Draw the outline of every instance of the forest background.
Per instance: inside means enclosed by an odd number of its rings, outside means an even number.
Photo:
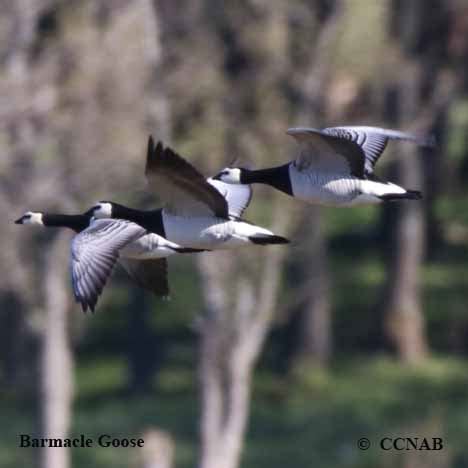
[[[211,0],[1,0],[0,33],[0,225],[2,278],[0,288],[0,466],[39,466],[43,468],[157,466],[220,468],[252,467],[459,468],[468,466],[468,295],[468,6],[465,0],[245,0],[222,2]],[[209,176],[233,161],[259,168],[291,160],[298,148],[285,131],[290,126],[324,127],[342,124],[368,124],[436,135],[438,147],[431,151],[391,142],[379,163],[376,173],[408,188],[423,190],[423,201],[346,209],[308,207],[268,188],[257,186],[246,218],[293,239],[292,245],[170,258],[171,302],[159,301],[131,284],[124,274],[117,271],[103,295],[95,315],[83,315],[72,299],[68,267],[70,232],[35,229],[12,224],[26,210],[77,213],[99,200],[113,200],[139,207],[157,206],[144,189],[144,152],[149,133],[171,146]],[[145,450],[103,448],[36,451],[17,447],[21,432],[49,438],[108,433],[116,437],[146,437]],[[437,453],[382,451],[377,444],[382,436],[443,437],[445,449]],[[368,452],[357,449],[358,438],[367,436],[373,444]]]

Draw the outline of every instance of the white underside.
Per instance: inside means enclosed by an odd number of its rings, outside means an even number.
[[[393,194],[400,194],[407,193],[405,189],[397,185],[389,183],[384,183],[368,180],[362,180],[348,174],[336,174],[328,172],[306,171],[299,171],[292,163],[289,167],[289,173],[294,197],[311,204],[316,204],[332,206],[350,206],[360,204],[374,204],[383,202],[378,196]]]
[[[384,183],[368,180],[360,180],[360,185],[362,193],[355,198],[349,205],[368,204],[373,204],[382,202],[381,196],[386,195],[404,194],[406,191],[405,189],[395,184],[389,183]]]
[[[176,252],[169,247],[180,247],[179,245],[175,244],[156,234],[152,233],[146,235],[131,243],[121,250],[120,255],[124,258],[143,259],[154,259],[167,257],[176,253]]]
[[[174,216],[163,212],[163,221],[167,239],[180,245],[185,247],[214,250],[234,248],[249,244],[252,244],[248,237],[258,235],[273,235],[272,231],[241,221],[228,220],[212,217],[192,217]]]

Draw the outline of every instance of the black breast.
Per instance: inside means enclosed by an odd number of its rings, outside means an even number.
[[[159,235],[163,237],[166,237],[165,231],[162,214],[162,209],[157,209],[159,210],[146,211],[138,222],[144,228],[151,232]]]
[[[293,195],[289,173],[289,163],[284,165],[267,169],[255,170],[246,170],[242,182],[245,183],[260,183],[269,185],[289,195]]]

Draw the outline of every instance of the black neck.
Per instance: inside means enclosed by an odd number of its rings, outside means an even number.
[[[152,210],[139,210],[113,203],[112,218],[125,219],[136,223],[149,231],[165,237],[165,232],[162,217],[162,209]]]
[[[43,214],[42,220],[45,226],[50,227],[66,227],[71,229],[76,232],[80,232],[88,227],[90,219],[90,216],[82,214],[80,215],[51,214],[45,213],[47,214]]]
[[[270,185],[287,194],[292,196],[292,190],[289,175],[289,164],[266,169],[256,170],[241,169],[241,176],[240,181],[245,184],[258,183]]]

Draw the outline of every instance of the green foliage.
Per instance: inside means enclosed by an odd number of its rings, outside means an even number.
[[[5,103],[5,129],[0,129],[0,174],[4,188],[4,212],[34,208],[81,209],[92,200],[111,198],[134,205],[142,203],[144,144],[150,130],[207,172],[220,169],[235,155],[260,167],[280,164],[298,149],[283,132],[290,124],[317,126],[329,118],[364,123],[394,119],[399,109],[398,86],[415,71],[428,74],[420,91],[422,112],[408,117],[408,125],[433,120],[440,128],[442,146],[424,163],[428,198],[430,250],[420,276],[426,330],[432,357],[420,367],[406,367],[388,357],[382,331],[381,305],[387,278],[385,243],[378,206],[324,210],[324,233],[328,243],[334,349],[330,369],[297,368],[293,375],[279,371],[289,333],[283,305],[293,302],[302,278],[292,284],[284,279],[278,305],[279,323],[267,346],[254,379],[254,397],[243,466],[347,468],[390,466],[376,448],[361,453],[356,447],[357,438],[367,436],[374,442],[383,435],[432,431],[447,439],[451,467],[467,467],[468,406],[466,350],[468,270],[468,193],[467,189],[468,105],[465,86],[451,90],[443,111],[430,107],[431,93],[445,81],[467,82],[459,37],[466,37],[463,21],[449,24],[442,7],[424,8],[423,2],[398,2],[401,18],[393,18],[389,0],[343,2],[344,14],[326,45],[326,54],[315,48],[334,2],[297,0],[293,2],[205,2],[182,2],[186,8],[163,8],[150,20],[151,10],[133,6],[160,2],[126,2],[116,9],[105,2],[76,2],[50,7],[59,27],[41,46],[33,60],[36,13],[44,8],[7,10],[0,26],[2,56],[6,59],[0,77]],[[71,333],[76,364],[72,434],[138,436],[149,426],[158,426],[175,436],[177,467],[195,466],[199,403],[196,397],[197,316],[202,312],[201,286],[192,255],[169,258],[172,299],[165,302],[135,288],[123,274],[116,274],[104,292],[96,314],[79,318]],[[51,235],[18,235],[3,226],[2,265],[13,283],[25,283],[11,293],[21,298],[32,291],[37,310],[25,311],[14,327],[2,326],[3,340],[15,328],[11,351],[18,360],[28,361],[18,329],[42,329],[43,269],[32,266],[43,263]],[[0,467],[31,466],[38,453],[17,447],[18,434],[37,431],[37,402],[22,399],[15,386],[0,394]],[[134,458],[131,449],[74,449],[73,467],[128,467]],[[246,217],[265,227],[273,224],[273,200],[282,199],[284,211],[295,210],[298,203],[265,187],[255,187],[255,198]],[[146,393],[130,394],[132,349],[139,346],[139,359],[152,364]],[[390,30],[400,28],[422,43],[421,57],[412,57],[405,40]],[[267,249],[246,259],[245,271],[253,278]],[[309,246],[306,239],[301,249],[292,244],[287,254],[291,264],[299,263]],[[131,337],[132,318],[139,313],[141,336]],[[7,359],[2,356],[1,383],[7,380]],[[391,468],[411,466],[397,456]],[[16,317],[18,301],[4,300]],[[441,166],[441,174],[432,174],[431,160]]]
[[[447,154],[456,161],[458,165],[460,164],[465,157],[466,153],[466,148],[468,143],[467,139],[468,121],[468,100],[462,99],[455,103],[450,107],[449,114],[449,120],[450,124],[447,137]]]
[[[365,234],[371,232],[378,221],[379,207],[372,205],[341,209],[325,209],[326,223],[326,238],[332,238],[338,236],[344,233],[351,234]]]
[[[293,465],[299,467],[320,466],[326,468],[373,467],[389,456],[375,447],[381,437],[404,436],[416,431],[419,437],[443,436],[447,448],[454,457],[461,459],[468,456],[466,444],[468,425],[463,409],[468,409],[468,367],[465,361],[452,358],[436,357],[417,367],[405,367],[385,357],[356,357],[336,363],[329,371],[312,372],[293,382],[261,372],[257,375],[243,467],[269,466],[275,468]],[[158,426],[170,432],[177,440],[176,463],[179,468],[192,467],[195,462],[198,413],[193,384],[186,383],[184,392],[173,392],[172,387],[166,388],[168,374],[172,373],[171,379],[183,382],[187,371],[182,367],[169,367],[150,397],[129,397],[122,393],[122,379],[117,376],[125,373],[121,362],[108,362],[105,367],[100,361],[78,368],[78,391],[72,430],[73,435],[85,434],[93,438],[104,433],[122,437],[139,436],[147,427]],[[14,449],[17,433],[32,433],[32,423],[26,412],[2,403],[0,411],[11,423],[0,428],[0,461],[2,467],[29,466],[35,453],[27,449]],[[103,467],[129,467],[135,453],[128,449],[97,448],[73,450],[74,467]],[[374,446],[367,452],[358,451],[356,444],[359,437],[368,437]],[[403,467],[402,457],[396,457],[393,467]]]

